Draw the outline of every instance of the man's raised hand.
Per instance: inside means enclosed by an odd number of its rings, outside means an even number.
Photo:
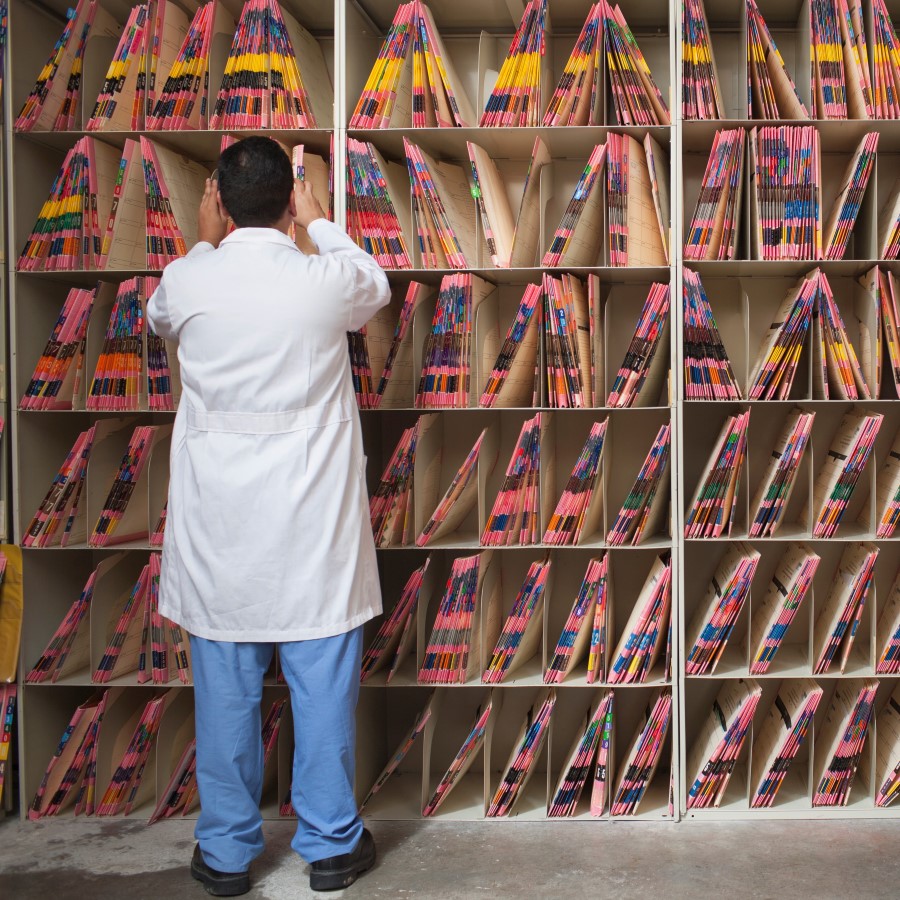
[[[217,182],[212,178],[207,178],[199,209],[198,220],[198,241],[207,242],[217,247],[227,233],[229,217],[222,204]]]

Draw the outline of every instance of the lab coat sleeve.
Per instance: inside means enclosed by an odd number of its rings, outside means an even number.
[[[328,258],[328,262],[337,261],[346,287],[347,304],[346,319],[342,327],[349,331],[358,330],[381,308],[389,303],[391,295],[390,286],[386,275],[375,259],[363,250],[337,225],[325,219],[317,219],[310,224],[307,230],[310,237],[317,246],[321,255]]]
[[[156,334],[166,340],[176,340],[182,323],[172,305],[172,285],[177,276],[178,269],[182,263],[179,259],[167,266],[163,272],[158,288],[150,298],[147,305],[147,316],[151,327]],[[187,259],[214,250],[214,246],[207,242],[198,242],[183,259]]]

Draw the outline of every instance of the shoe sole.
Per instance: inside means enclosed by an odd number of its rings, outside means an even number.
[[[201,870],[195,867],[192,862],[191,869],[191,874],[193,878],[201,883],[210,895],[227,897],[232,896],[237,896],[250,892],[249,876],[245,873],[238,873],[231,877],[213,879]]]
[[[340,890],[353,884],[359,876],[370,870],[374,866],[375,860],[374,852],[370,858],[344,869],[325,873],[310,872],[310,886],[311,890],[320,892]]]

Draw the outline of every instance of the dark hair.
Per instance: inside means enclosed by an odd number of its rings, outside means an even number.
[[[272,138],[251,136],[232,145],[221,154],[218,164],[218,184],[223,205],[237,227],[271,227],[281,219],[289,204],[294,181],[291,164],[284,150]]]

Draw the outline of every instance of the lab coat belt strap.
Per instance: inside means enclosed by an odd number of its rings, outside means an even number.
[[[187,412],[187,424],[189,429],[201,431],[260,435],[287,433],[348,421],[352,415],[352,407],[345,401],[335,401],[316,406],[284,411],[262,413],[203,411],[188,405]]]

